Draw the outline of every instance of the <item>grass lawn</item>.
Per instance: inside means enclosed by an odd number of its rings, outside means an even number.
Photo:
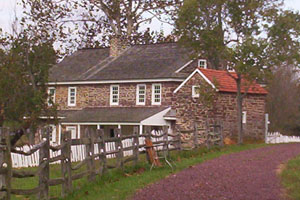
[[[95,200],[128,199],[134,194],[136,190],[140,189],[147,185],[155,182],[166,177],[171,174],[175,173],[191,166],[220,156],[226,154],[238,152],[245,150],[267,146],[264,144],[249,144],[240,146],[236,145],[220,148],[216,148],[209,150],[204,148],[190,151],[171,152],[171,160],[175,161],[176,167],[173,172],[170,167],[165,165],[159,168],[155,168],[150,172],[150,165],[145,160],[145,155],[140,156],[141,160],[138,166],[126,165],[124,171],[118,170],[109,170],[106,175],[97,178],[95,182],[91,183],[85,178],[78,180],[73,183],[73,188],[74,192],[64,199],[70,200],[83,199],[89,200],[87,199]],[[28,189],[36,187],[38,183],[38,178],[28,178],[26,179],[13,179],[13,188],[24,189]],[[51,165],[50,174],[51,178],[56,178],[61,176],[60,169],[60,165]],[[60,196],[61,186],[50,187],[50,194],[52,197],[56,197]],[[36,199],[32,196],[13,196],[13,199]]]
[[[286,190],[285,194],[291,199],[295,200],[299,200],[300,198],[300,157],[299,155],[296,159],[290,160],[287,164],[285,168],[281,174],[281,180],[283,185]]]

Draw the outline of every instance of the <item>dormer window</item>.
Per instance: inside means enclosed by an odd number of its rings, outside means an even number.
[[[235,71],[232,67],[228,66],[227,67],[227,71],[231,72],[235,72]]]
[[[198,62],[198,67],[202,68],[207,69],[207,61],[204,59],[199,59]]]

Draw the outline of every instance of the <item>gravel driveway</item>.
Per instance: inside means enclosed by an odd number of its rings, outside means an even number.
[[[205,162],[201,164],[191,167],[147,187],[137,192],[133,199],[136,200],[226,200],[277,200],[281,199],[282,190],[279,179],[276,173],[278,169],[279,165],[300,154],[300,144],[283,144],[274,146],[266,147],[223,156],[219,158]]]

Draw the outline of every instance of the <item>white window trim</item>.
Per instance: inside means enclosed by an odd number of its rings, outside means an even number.
[[[201,87],[198,85],[193,85],[192,88],[192,97],[195,98],[199,98],[200,96],[200,94],[197,94],[195,90],[198,86],[199,89]]]
[[[227,71],[230,72],[234,72],[236,71],[232,68],[228,66],[226,66]]]
[[[78,132],[77,131],[77,127],[75,126],[66,126],[66,131],[72,131],[70,129],[74,129],[75,130],[75,134],[76,138],[75,139],[79,139]],[[72,138],[72,132],[71,133],[71,138],[73,139],[75,138]]]
[[[146,90],[147,88],[146,89],[146,84],[138,84],[136,87],[136,105],[145,105],[146,103],[146,92],[147,94]],[[145,88],[144,98],[144,102],[139,102],[139,94],[140,96],[139,91],[140,86],[144,86]]]
[[[47,100],[48,106],[52,106],[55,102],[56,98],[56,88],[54,87],[49,87],[47,93],[48,93],[48,97]],[[51,103],[49,102],[51,97],[50,96],[50,90],[51,90],[54,89],[53,100],[53,104],[49,104]]]
[[[77,92],[77,88],[75,87],[69,87],[68,90],[68,106],[76,106],[76,100]],[[71,103],[71,97],[70,99],[71,95],[70,97],[71,91],[71,89],[75,89],[74,103]]]
[[[152,84],[152,105],[161,105],[162,99],[162,84]],[[155,90],[155,86],[156,86],[159,85],[160,87],[160,102],[155,102],[155,92],[154,94]]]
[[[200,62],[205,62],[205,64],[203,68],[206,69],[207,69],[207,60],[205,59],[198,59],[198,67],[200,67]]]
[[[247,113],[248,112],[244,111],[242,113],[242,123],[245,124],[246,124],[247,120]]]
[[[119,105],[119,97],[120,89],[119,85],[111,85],[110,88],[110,105]],[[113,87],[118,87],[118,93],[117,96],[118,94],[117,102],[113,102]]]

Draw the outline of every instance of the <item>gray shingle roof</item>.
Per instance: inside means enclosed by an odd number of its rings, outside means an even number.
[[[61,120],[61,122],[78,122],[76,123],[84,122],[113,123],[121,122],[126,123],[138,123],[145,119],[166,109],[168,108],[166,107],[117,107],[113,108],[109,107],[110,108],[89,108],[81,110],[75,111],[61,111],[63,112],[58,114],[58,115],[66,117],[66,118]]]
[[[167,112],[164,116],[165,117],[177,118],[176,117],[176,110],[175,109],[171,109],[171,110]]]
[[[115,58],[109,57],[109,48],[101,49],[86,49],[80,50],[71,56],[67,57],[63,61],[53,68],[51,70],[50,77],[50,81],[57,81],[61,82],[66,81],[90,81],[113,80],[151,79],[164,78],[182,78],[186,77],[186,74],[179,74],[174,72],[190,60],[189,54],[187,49],[181,47],[176,43],[165,43],[163,44],[141,45],[130,46],[125,52],[123,52],[120,56]]]

